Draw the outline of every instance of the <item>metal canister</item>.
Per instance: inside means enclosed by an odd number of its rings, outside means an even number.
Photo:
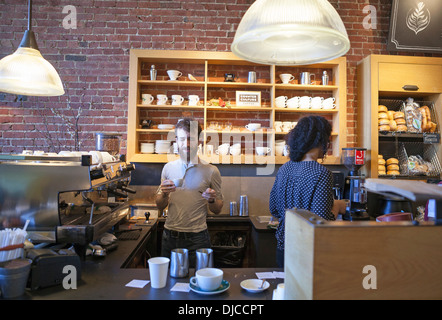
[[[236,201],[231,201],[230,204],[230,216],[238,216],[238,212],[237,203]]]
[[[248,216],[248,199],[247,195],[241,195],[240,197],[240,201],[239,216]]]
[[[323,71],[322,80],[322,85],[328,85],[329,83],[329,75],[328,77],[327,71]]]

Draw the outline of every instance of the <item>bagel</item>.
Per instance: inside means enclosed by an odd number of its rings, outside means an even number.
[[[393,121],[396,121],[396,124],[399,125],[406,125],[406,122],[404,118],[398,118]]]
[[[386,112],[388,111],[387,107],[383,105],[379,105],[378,108],[378,112]]]
[[[387,113],[389,120],[393,120],[394,119],[394,115],[395,111],[390,110],[388,111],[387,112]]]
[[[390,120],[386,119],[379,119],[378,122],[379,125],[390,125]],[[394,121],[393,119],[392,121]]]
[[[382,158],[378,158],[378,165],[385,165],[386,162],[385,159]]]
[[[387,171],[399,171],[399,166],[396,164],[391,164],[387,166]]]
[[[400,175],[400,172],[396,170],[392,170],[394,171],[387,171],[387,175]]]
[[[403,132],[407,132],[408,130],[407,126],[405,125],[398,125],[396,131]]]
[[[405,118],[405,116],[403,112],[395,112],[393,116],[394,119],[401,118]]]
[[[387,166],[393,164],[397,164],[398,166],[399,162],[397,158],[390,158],[386,160],[386,162]]]
[[[396,131],[397,129],[397,124],[395,120],[391,120],[390,122],[389,120],[389,124],[391,131]]]
[[[378,118],[381,119],[388,119],[388,114],[385,112],[379,112],[378,114]]]
[[[390,126],[388,125],[383,125],[379,126],[379,131],[390,131]]]

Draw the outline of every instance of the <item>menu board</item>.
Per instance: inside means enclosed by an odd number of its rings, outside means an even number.
[[[387,45],[387,49],[391,51],[411,51],[433,53],[442,53],[442,15],[441,0],[393,0],[391,13],[389,39]]]

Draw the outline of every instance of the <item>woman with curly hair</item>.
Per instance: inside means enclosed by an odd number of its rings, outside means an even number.
[[[335,220],[338,213],[342,213],[344,206],[334,206],[334,201],[332,189],[333,179],[332,172],[316,160],[324,158],[327,152],[332,128],[329,122],[321,116],[308,116],[301,119],[296,126],[288,135],[288,145],[290,149],[290,160],[279,169],[272,189],[270,194],[269,207],[271,214],[279,219],[279,225],[276,232],[277,244],[277,263],[279,267],[283,267],[284,263],[285,215],[286,209],[296,208],[308,210],[327,220]]]

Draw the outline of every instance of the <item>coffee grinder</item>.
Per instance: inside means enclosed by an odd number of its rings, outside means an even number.
[[[365,165],[365,156],[366,148],[342,148],[342,160],[344,164],[349,171],[349,173],[345,180],[344,191],[344,199],[350,199],[346,209],[346,212],[343,216],[343,220],[357,221],[370,219],[367,210],[367,194],[364,187],[365,183],[365,176],[361,175],[359,170]]]

